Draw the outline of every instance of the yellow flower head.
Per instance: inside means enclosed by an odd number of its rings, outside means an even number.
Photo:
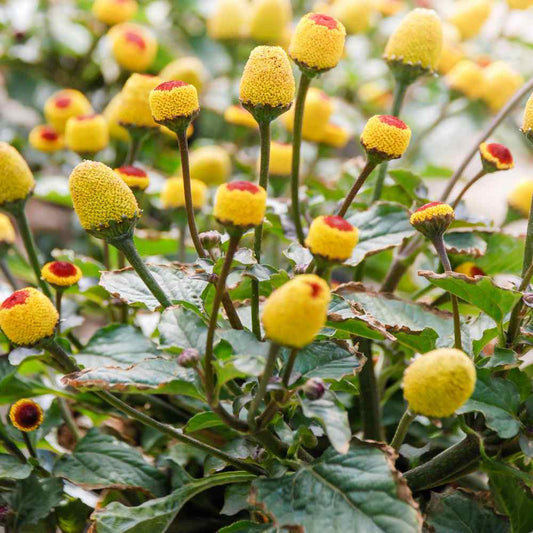
[[[42,152],[51,153],[61,150],[64,146],[64,137],[59,133],[50,125],[38,125],[32,129],[29,135],[29,142],[32,147]]]
[[[463,59],[458,62],[448,73],[444,79],[451,90],[460,93],[468,98],[472,100],[479,99],[482,95],[485,87],[483,87],[485,78],[483,70],[477,63],[468,59]]]
[[[406,8],[406,2],[403,0],[374,0],[374,6],[377,11],[385,17],[392,16]]]
[[[520,181],[508,195],[508,202],[509,206],[516,210],[525,217],[528,217],[531,206],[533,194],[533,180],[529,179]]]
[[[361,85],[358,90],[358,97],[364,102],[380,108],[389,108],[392,102],[392,92],[378,83],[374,82],[368,82]]]
[[[252,129],[258,129],[258,123],[249,112],[239,105],[231,105],[226,109],[224,113],[224,117],[225,121],[231,124],[242,126]]]
[[[108,227],[112,223],[119,223],[126,219],[134,219],[141,213],[133,192],[119,176],[112,169],[101,163],[90,161],[84,161],[74,168],[69,179],[69,185],[74,208],[83,228],[92,231]]]
[[[228,152],[224,148],[214,145],[209,145],[198,148],[190,153],[190,173],[192,178],[203,182],[208,185],[217,185],[227,181],[231,173],[231,160]]]
[[[26,162],[15,148],[4,142],[0,142],[0,207],[4,204],[26,199],[34,189],[35,183],[32,173]]]
[[[21,346],[32,346],[53,335],[59,319],[58,313],[51,301],[43,294],[34,288],[29,287],[14,292],[0,305],[0,327],[5,335],[13,344]]]
[[[524,10],[528,9],[533,6],[533,0],[507,0],[507,5],[508,5],[510,9]]]
[[[124,69],[135,72],[141,72],[147,70],[152,64],[156,56],[158,45],[156,40],[152,34],[147,29],[140,25],[128,22],[125,22],[114,26],[109,30],[108,35],[111,45],[113,56],[118,64]]]
[[[245,34],[249,8],[247,0],[217,0],[213,11],[207,21],[207,28],[208,34],[212,39],[219,40],[234,40],[242,38]]]
[[[309,13],[300,20],[292,37],[289,47],[289,56],[302,68],[317,72],[328,70],[336,66],[343,55],[346,31],[342,23],[329,15],[318,13]]]
[[[360,142],[370,157],[376,157],[380,160],[387,160],[400,158],[406,151],[410,141],[411,135],[411,130],[405,123],[396,117],[389,115],[375,115],[368,120],[360,137]]]
[[[390,37],[385,48],[384,59],[391,63],[396,63],[413,66],[418,66],[426,70],[432,71],[436,69],[441,56],[443,37],[442,23],[436,12],[430,9],[417,8],[407,14]]]
[[[154,128],[159,127],[153,118],[149,100],[150,92],[162,82],[159,77],[134,73],[129,77],[122,90],[118,105],[117,118],[120,125],[128,126]]]
[[[449,417],[469,399],[474,390],[476,381],[476,374],[475,365],[465,353],[456,349],[443,348],[431,351],[415,359],[404,372],[403,383],[404,396],[409,405],[410,410],[415,413],[430,417]]]
[[[422,206],[412,213],[410,219],[411,225],[417,230],[430,239],[443,235],[453,221],[455,217],[454,209],[447,204],[439,202],[432,202]]]
[[[177,81],[179,80],[192,85],[196,88],[197,92],[201,93],[208,78],[208,73],[203,63],[196,57],[188,56],[190,57],[183,57],[175,60],[166,65],[160,72],[159,77],[164,81]]]
[[[342,217],[334,215],[316,217],[312,223],[305,243],[312,253],[333,262],[343,262],[351,256],[354,248],[358,241],[358,230],[354,227]]]
[[[150,180],[148,174],[144,170],[134,166],[129,165],[125,165],[115,169],[115,171],[119,176],[126,184],[130,189],[135,190],[143,191],[149,186]]]
[[[0,246],[4,245],[10,245],[14,244],[16,237],[15,231],[10,219],[6,214],[0,213]]]
[[[185,196],[183,178],[180,176],[167,179],[160,195],[161,203],[164,209],[185,207]],[[191,191],[193,207],[196,209],[200,209],[206,204],[207,191],[207,187],[205,183],[196,179],[191,179]]]
[[[103,115],[107,122],[108,126],[109,134],[111,138],[126,142],[130,142],[130,136],[127,130],[123,127],[119,125],[118,119],[118,115],[122,94],[118,92],[110,101],[103,111]]]
[[[45,103],[44,110],[46,121],[54,127],[57,132],[63,133],[67,122],[69,118],[89,114],[93,111],[91,105],[85,96],[79,91],[72,89],[63,89],[50,96]]]
[[[220,185],[217,190],[214,208],[214,216],[221,224],[235,226],[244,228],[258,225],[262,223],[266,208],[266,201],[267,195],[265,190],[261,187],[253,183],[246,181],[236,181]]]
[[[250,28],[249,32],[252,39],[258,42],[274,45],[282,44],[284,39],[285,31],[292,18],[292,10],[290,0],[253,0],[251,4],[250,13]]]
[[[194,85],[188,84],[182,81],[169,81],[161,83],[150,92],[149,99],[150,106],[154,120],[158,123],[163,123],[181,118],[192,118],[199,110],[199,104],[197,91]]]
[[[11,406],[9,413],[10,420],[14,427],[23,432],[30,432],[39,428],[43,421],[44,416],[42,408],[34,401],[30,399],[21,399]]]
[[[269,171],[271,176],[288,176],[291,174],[292,158],[292,144],[273,141],[270,147],[270,162]],[[257,162],[258,168],[260,164],[260,157]]]
[[[504,145],[497,143],[487,143],[485,142],[480,144],[479,149],[482,162],[484,169],[488,172],[493,172],[503,170],[508,170],[514,167],[514,163],[512,155],[509,149]]]
[[[134,0],[95,0],[92,6],[92,11],[97,19],[107,25],[111,26],[128,21],[134,17],[138,8],[137,2]]]
[[[369,28],[370,24],[370,20],[373,10],[373,8],[371,0],[338,0],[333,4],[332,15],[336,17],[344,26],[348,34],[357,34],[366,32]]]
[[[455,272],[463,274],[469,276],[469,277],[484,276],[485,272],[473,262],[464,262],[457,266],[454,270]]]
[[[525,108],[523,118],[521,131],[527,136],[529,132],[533,132],[533,92],[529,97]]]
[[[276,343],[295,348],[301,348],[312,342],[315,337],[325,325],[327,314],[327,308],[331,298],[329,287],[323,279],[313,274],[299,275],[283,285],[271,294],[264,305],[262,316],[262,321],[267,338]]]
[[[460,33],[463,39],[469,39],[477,35],[489,17],[492,9],[492,0],[459,0],[454,3],[452,12],[449,17],[449,22],[456,26]]]
[[[86,153],[95,153],[107,147],[109,143],[109,131],[107,122],[103,115],[92,114],[94,115],[84,115],[76,117],[72,117],[67,121],[65,133],[65,142],[68,148],[73,151],[81,154]]]
[[[523,77],[509,65],[502,61],[498,61],[491,64],[484,69],[484,89],[482,98],[493,112],[499,111],[508,101],[519,88],[523,85],[524,81]]]
[[[280,46],[258,46],[252,50],[244,69],[240,84],[240,100],[243,105],[256,106],[267,106],[273,108],[288,108],[293,102],[295,91],[295,82],[290,63],[286,53]]]
[[[437,71],[441,74],[446,74],[450,72],[454,66],[462,60],[465,56],[464,52],[459,44],[449,42],[445,40],[443,43],[442,53],[437,67]]]
[[[79,282],[82,276],[82,272],[79,267],[72,263],[64,261],[54,261],[45,264],[41,270],[41,277],[53,286],[62,288],[71,286]]]
[[[322,137],[320,142],[327,145],[337,148],[341,148],[345,147],[349,140],[350,136],[349,132],[341,126],[332,123],[328,123],[324,128]]]

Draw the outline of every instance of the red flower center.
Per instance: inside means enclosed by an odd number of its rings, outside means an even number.
[[[44,126],[41,130],[40,134],[41,138],[42,138],[48,141],[56,141],[59,137],[58,133],[52,128],[48,126]]]
[[[227,189],[231,191],[234,190],[246,191],[255,194],[259,192],[260,188],[255,184],[251,182],[247,181],[235,181],[227,184]]]
[[[147,175],[145,171],[141,169],[134,166],[131,166],[128,165],[120,167],[117,170],[121,173],[130,176],[142,177],[146,177]]]
[[[313,13],[308,17],[312,20],[318,25],[324,26],[330,29],[337,29],[337,21],[332,17],[324,14],[318,13]]]
[[[60,96],[55,99],[55,106],[59,108],[67,108],[71,103],[72,99],[68,96]]]
[[[477,266],[472,266],[470,270],[470,274],[473,276],[484,276],[485,274],[483,270]]]
[[[322,292],[322,287],[319,283],[311,281],[306,281],[306,283],[310,286],[312,291],[311,293],[311,297],[314,298],[318,297]]]
[[[330,215],[323,218],[325,224],[333,228],[337,229],[341,231],[353,231],[353,226],[347,221],[342,217],[335,215]]]
[[[491,143],[487,145],[487,149],[490,154],[499,160],[502,164],[510,164],[514,161],[511,153],[509,149],[505,146],[501,144],[497,143]]]
[[[25,428],[29,428],[33,427],[38,423],[40,416],[40,412],[37,406],[32,403],[27,403],[18,407],[15,414],[15,419],[19,425]]]
[[[418,212],[423,211],[429,208],[440,205],[443,205],[442,202],[435,201],[424,205],[415,210],[415,212]]]
[[[76,117],[76,120],[81,121],[89,120],[95,118],[97,115],[93,113],[94,114],[81,115]]]
[[[130,43],[134,44],[143,50],[147,47],[145,41],[142,36],[137,33],[133,31],[126,31],[124,35],[126,41],[130,42]]]
[[[12,294],[6,299],[4,301],[1,306],[2,309],[10,309],[18,305],[24,304],[30,295],[29,291],[23,289],[17,291]]]
[[[77,271],[75,266],[72,263],[60,261],[57,261],[52,263],[49,267],[50,271],[55,275],[59,277],[67,277],[75,275]]]
[[[390,115],[380,115],[379,118],[380,121],[388,125],[396,127],[400,129],[407,129],[407,125],[401,120],[397,117]]]
[[[156,87],[156,90],[165,91],[169,91],[175,88],[177,88],[188,85],[187,83],[179,80],[170,80],[172,81],[167,81],[160,84]]]

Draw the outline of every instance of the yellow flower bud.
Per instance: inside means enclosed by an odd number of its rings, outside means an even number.
[[[454,66],[462,60],[465,56],[464,52],[460,46],[460,45],[444,41],[440,60],[437,67],[437,71],[441,74],[445,74],[449,73]]]
[[[453,10],[449,17],[449,22],[456,26],[460,33],[463,39],[469,39],[477,35],[489,17],[492,9],[492,0],[459,0],[453,4]]]
[[[224,113],[224,117],[225,121],[231,124],[242,126],[252,129],[258,129],[258,126],[257,122],[250,113],[239,105],[232,105],[226,109]]]
[[[508,205],[525,217],[529,216],[530,209],[533,195],[533,179],[521,180],[508,195]]]
[[[531,143],[533,140],[533,93],[529,97],[525,107],[524,112],[522,124],[521,131]]]
[[[115,171],[119,176],[126,184],[130,189],[134,190],[143,191],[149,186],[150,180],[148,175],[144,170],[134,166],[129,165],[125,165],[115,169]]]
[[[34,189],[35,183],[32,173],[26,162],[15,148],[4,142],[0,142],[0,207],[6,204],[17,201],[26,199]]]
[[[305,243],[312,253],[330,261],[339,262],[343,262],[351,257],[354,248],[358,241],[358,230],[354,227],[342,217],[333,215],[316,217],[311,224]]]
[[[503,61],[498,61],[491,64],[484,69],[484,89],[482,98],[493,112],[499,111],[523,84],[524,80],[520,74]]]
[[[29,135],[29,142],[32,147],[42,152],[51,153],[61,150],[64,146],[64,141],[63,136],[56,131],[52,126],[46,125],[39,125],[32,129]]]
[[[228,180],[231,173],[231,160],[228,152],[224,148],[214,145],[209,145],[198,148],[190,153],[190,173],[192,178],[203,182],[208,185],[218,185]]]
[[[463,95],[472,100],[478,99],[482,96],[484,89],[484,84],[485,78],[483,70],[478,64],[468,59],[463,59],[456,64],[447,74],[445,80],[450,89]]]
[[[59,319],[58,313],[51,301],[43,294],[34,288],[29,287],[14,292],[0,305],[0,327],[5,335],[13,344],[21,346],[32,346],[53,335]]]
[[[79,91],[72,89],[63,89],[50,96],[45,103],[44,110],[46,121],[54,127],[57,132],[63,133],[67,122],[69,118],[89,114],[93,111],[91,105],[85,96]]]
[[[214,10],[209,17],[207,21],[207,28],[208,34],[212,39],[219,40],[230,40],[242,38],[245,34],[249,8],[247,0],[217,0]]]
[[[11,406],[9,413],[10,420],[14,427],[23,432],[30,432],[39,428],[44,420],[44,416],[42,408],[34,401],[30,399],[21,399]]]
[[[236,181],[220,185],[217,190],[214,208],[214,216],[221,224],[235,226],[244,228],[258,225],[262,223],[266,208],[266,192],[263,188],[248,181]]]
[[[299,275],[283,285],[272,293],[267,300],[263,308],[262,321],[267,338],[276,343],[295,348],[301,348],[312,342],[315,337],[325,325],[327,314],[327,308],[331,298],[329,287],[323,279],[313,274]]]
[[[453,221],[455,217],[454,209],[450,205],[439,202],[431,202],[420,207],[411,214],[410,221],[411,225],[418,231],[430,239],[442,236]]]
[[[443,32],[441,20],[433,10],[429,9],[417,8],[407,14],[390,37],[385,48],[384,59],[391,65],[407,65],[411,67],[418,67],[423,70],[433,71],[437,68],[441,55],[443,39]]]
[[[126,142],[130,142],[130,136],[126,128],[119,125],[118,118],[119,109],[122,97],[122,93],[117,93],[110,101],[104,110],[103,115],[107,122],[110,137],[114,139]]]
[[[95,0],[92,6],[92,12],[98,20],[109,26],[125,22],[133,18],[137,12],[138,6],[136,0]]]
[[[381,14],[386,17],[392,16],[406,8],[406,2],[402,0],[375,0],[374,5],[375,9]]]
[[[164,81],[181,81],[193,85],[196,89],[198,93],[201,93],[208,78],[208,73],[203,63],[198,58],[190,56],[191,57],[183,57],[175,60],[166,65],[160,72],[159,77]]]
[[[67,122],[65,133],[65,142],[68,148],[73,151],[81,154],[88,153],[95,153],[107,147],[109,143],[109,132],[107,122],[103,116],[94,114],[96,115],[87,115],[70,118]]]
[[[82,226],[86,230],[94,231],[108,227],[113,223],[117,224],[126,220],[134,220],[140,213],[134,194],[122,179],[111,169],[102,163],[89,161],[84,161],[74,168],[69,179],[69,185],[74,208]]]
[[[370,24],[370,18],[372,14],[373,8],[371,0],[338,0],[333,4],[332,15],[338,19],[344,26],[348,34],[357,34],[366,32],[369,28]]]
[[[374,82],[368,82],[361,85],[358,90],[358,97],[364,102],[380,108],[385,108],[390,107],[392,100],[392,92],[378,83]]]
[[[335,148],[341,148],[345,147],[349,140],[350,136],[349,132],[341,126],[332,123],[328,123],[324,128],[322,137],[320,142],[327,145],[331,146]]]
[[[479,267],[472,262],[464,262],[457,266],[454,270],[455,272],[463,274],[469,276],[469,277],[484,276],[485,272]]]
[[[147,70],[153,62],[156,56],[158,45],[156,39],[147,29],[140,25],[127,22],[115,25],[111,28],[107,34],[111,44],[113,56],[118,64],[124,69],[135,72],[141,72]]]
[[[328,15],[317,13],[308,13],[299,21],[289,46],[289,56],[297,63],[299,67],[316,73],[328,70],[336,66],[343,55],[346,31],[342,23]]]
[[[290,176],[292,168],[292,144],[273,141],[270,148],[270,161],[269,172],[271,176]],[[258,158],[257,165],[260,166],[260,158]]]
[[[411,130],[405,123],[396,117],[389,115],[375,115],[368,120],[360,137],[360,141],[369,156],[376,157],[381,160],[387,160],[400,158],[407,149],[411,136]]]
[[[474,391],[476,380],[476,374],[475,365],[465,353],[456,349],[443,348],[431,351],[413,360],[404,372],[403,383],[404,396],[409,405],[410,410],[415,413],[430,417],[449,417],[468,400]]]
[[[6,214],[0,213],[0,246],[7,246],[11,245],[15,243],[16,236],[15,231],[10,219]]]
[[[482,142],[479,147],[480,154],[483,166],[486,172],[492,172],[511,169],[514,167],[514,163],[512,155],[509,149],[504,145],[497,143],[490,143]]]
[[[181,176],[167,179],[160,195],[161,203],[164,209],[185,207],[185,197],[183,180]],[[196,209],[200,209],[206,204],[207,191],[207,187],[205,183],[196,179],[191,179],[191,191],[193,207]]]
[[[253,0],[251,4],[249,26],[250,24],[250,37],[257,42],[265,43],[273,45],[282,44],[284,37],[286,27],[289,25],[292,18],[292,10],[290,0]]]
[[[79,267],[72,263],[64,261],[54,261],[45,264],[41,270],[41,277],[53,286],[62,288],[69,287],[77,283],[82,278],[82,272]]]
[[[117,118],[120,125],[132,127],[139,127],[154,128],[159,125],[154,121],[149,101],[150,92],[162,82],[159,77],[134,73],[129,77],[122,90],[118,105]]]
[[[510,9],[524,10],[528,9],[533,6],[533,0],[506,0],[508,5]]]
[[[169,81],[161,83],[150,92],[149,99],[150,106],[154,120],[158,123],[169,123],[177,119],[183,119],[192,118],[199,110],[199,104],[197,90],[193,85],[180,81]]]

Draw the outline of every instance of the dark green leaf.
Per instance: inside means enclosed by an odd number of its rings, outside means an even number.
[[[198,314],[188,309],[181,307],[172,307],[164,311],[161,317],[158,328],[160,333],[160,347],[166,349],[170,349],[179,351],[190,348],[196,349],[202,354],[205,348],[207,329],[205,323]]]
[[[29,477],[32,471],[32,467],[28,464],[22,464],[20,460],[10,455],[4,454],[0,454],[0,479],[16,479],[20,480]]]
[[[447,251],[450,254],[459,254],[472,256],[477,258],[483,255],[487,248],[487,242],[477,235],[471,232],[449,232],[451,233],[446,233],[444,239]]]

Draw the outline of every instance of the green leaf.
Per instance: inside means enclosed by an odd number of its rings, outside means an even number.
[[[181,307],[173,307],[165,310],[161,316],[158,328],[160,333],[160,347],[164,349],[170,349],[180,351],[190,348],[196,349],[202,354],[205,348],[207,332],[206,324],[198,314],[188,309]]]
[[[313,259],[313,257],[309,249],[302,246],[298,243],[292,243],[287,250],[286,249],[283,253],[296,268],[301,271],[307,268]]]
[[[28,464],[22,464],[20,460],[10,455],[4,454],[0,454],[0,479],[15,479],[20,480],[29,477],[32,471],[32,467]]]
[[[491,275],[503,273],[509,275],[509,274],[520,275],[522,270],[523,257],[524,251],[524,239],[514,236],[501,233],[488,234],[487,241],[487,250],[484,256],[480,258],[476,261],[476,265],[482,269],[487,275]]]
[[[486,241],[471,231],[469,232],[451,232],[445,234],[444,239],[447,251],[450,254],[459,254],[472,256],[477,258],[481,256],[486,252],[487,246]]]
[[[480,362],[480,366],[484,368],[491,369],[502,369],[509,368],[520,365],[517,354],[512,350],[504,348],[499,347],[495,347],[494,352],[491,356],[484,359]]]
[[[398,169],[387,172],[392,176],[394,180],[409,196],[411,200],[418,202],[422,196],[425,200],[427,197],[428,191],[422,179],[416,174],[410,171],[402,169]]]
[[[279,530],[270,524],[261,524],[253,522],[246,520],[242,520],[223,528],[218,531],[218,533],[277,533]]]
[[[59,527],[62,533],[84,533],[86,530],[87,521],[93,509],[86,505],[79,499],[75,499],[57,507],[55,512]]]
[[[180,510],[186,502],[198,494],[213,487],[235,483],[242,483],[254,478],[251,474],[237,471],[217,474],[201,479],[196,480],[181,487],[165,497],[150,500],[137,507],[128,507],[120,503],[115,502],[102,509],[97,510],[92,517],[96,523],[98,533],[164,533],[172,523]]]
[[[109,435],[103,434],[93,427],[77,444],[72,454],[63,455],[56,463],[53,471],[56,476],[64,478],[85,489],[91,490],[107,488],[130,489],[137,489],[155,496],[161,496],[165,494],[165,486],[166,476],[156,468],[145,461],[139,451]]]
[[[307,533],[337,533],[349,530],[360,532],[417,533],[421,530],[422,520],[415,503],[405,482],[394,469],[393,460],[385,446],[379,444],[354,440],[347,454],[341,455],[330,449],[318,460],[280,478],[255,480],[252,485],[253,503],[260,505],[265,513],[271,515],[278,529],[299,528]]]

